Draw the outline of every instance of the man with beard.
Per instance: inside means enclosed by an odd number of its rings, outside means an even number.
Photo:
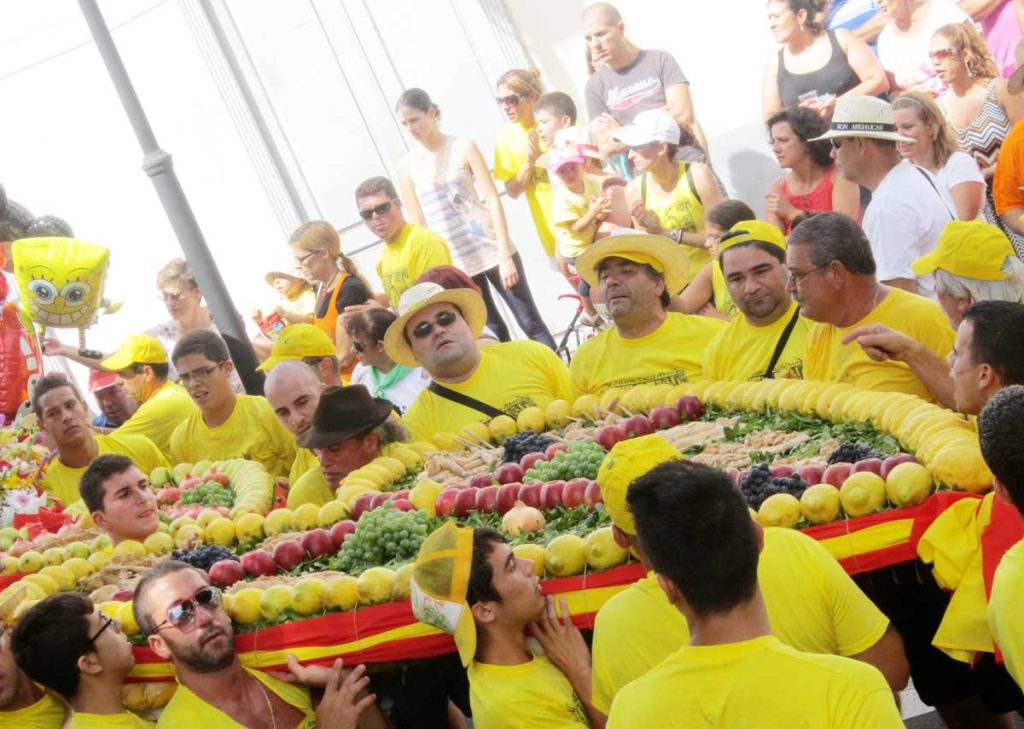
[[[741,311],[743,316],[734,318],[710,343],[704,355],[704,376],[711,380],[747,380],[802,377],[807,336],[811,323],[800,316],[800,310],[787,291],[788,274],[785,268],[786,240],[778,228],[765,222],[753,220],[740,222],[721,238],[719,260],[732,299]]]
[[[179,686],[160,718],[158,727],[174,729],[223,729],[228,726],[258,729],[370,728],[388,726],[374,704],[372,695],[357,695],[367,683],[361,666],[348,673],[340,688],[332,682],[319,710],[315,711],[308,687],[288,683],[262,672],[243,667],[235,651],[231,621],[222,606],[220,590],[210,585],[204,573],[180,562],[168,560],[151,569],[136,586],[133,603],[134,616],[152,651],[174,666]],[[292,672],[305,681],[322,685],[328,681],[327,672],[316,669],[302,669],[295,665]]]

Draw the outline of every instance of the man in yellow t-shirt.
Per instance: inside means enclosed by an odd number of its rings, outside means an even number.
[[[116,352],[101,363],[103,367],[118,374],[126,389],[139,402],[139,406],[126,422],[117,429],[119,435],[142,435],[148,438],[165,454],[169,453],[170,435],[177,426],[197,410],[185,389],[168,379],[169,366],[166,351],[158,339],[145,335],[131,335],[124,340]]]
[[[94,459],[81,477],[79,491],[86,510],[90,513],[96,526],[106,532],[115,548],[120,542],[127,540],[143,541],[158,530],[160,523],[155,494],[149,484],[148,479],[128,457],[118,454],[104,454]]]
[[[517,121],[509,124],[499,130],[495,143],[493,173],[495,179],[503,182],[509,197],[515,199],[525,193],[532,219],[545,254],[550,258],[555,255],[555,235],[550,216],[554,192],[548,172],[536,163],[545,150],[545,146],[539,137],[536,128],[527,129],[523,122]]]
[[[800,316],[799,308],[787,291],[788,272],[785,267],[786,240],[778,228],[768,223],[754,220],[739,222],[719,240],[719,261],[732,298],[742,315],[733,319],[715,336],[704,353],[703,372],[707,380],[747,380],[792,378],[799,379],[803,374],[807,335],[812,323]]]
[[[105,435],[96,434],[88,427],[88,412],[76,387],[61,373],[52,373],[43,377],[37,384],[33,394],[33,408],[43,430],[56,444],[56,455],[46,468],[41,484],[43,490],[67,506],[79,501],[79,481],[87,466],[100,454],[118,453],[129,457],[146,475],[159,466],[169,467],[167,459],[148,438],[138,435],[123,435],[116,433]]]
[[[20,727],[24,729],[60,729],[64,722],[66,711],[64,705],[34,683],[25,672],[17,664],[11,646],[11,631],[0,625],[0,727]]]
[[[176,462],[191,462],[243,458],[259,462],[275,477],[286,477],[295,459],[296,446],[294,437],[282,425],[264,397],[236,394],[231,387],[230,374],[234,369],[225,344],[218,335],[203,329],[187,333],[176,345],[172,357],[180,381],[199,408],[175,429],[171,436],[171,458]]]
[[[313,370],[303,362],[286,360],[278,363],[269,373],[264,384],[264,391],[268,402],[281,422],[297,439],[309,429],[321,395],[322,385]],[[299,446],[288,476],[290,496],[301,477],[315,471],[307,481],[307,487],[326,495],[330,490],[323,478],[316,455],[310,450]]]
[[[39,602],[20,617],[11,637],[11,646],[18,663],[30,677],[62,696],[72,708],[71,729],[152,729],[156,726],[121,707],[121,688],[124,680],[135,664],[132,647],[121,629],[120,622],[100,612],[88,597],[81,593],[65,592],[52,595]]]
[[[759,726],[768,729],[808,726],[825,729],[903,728],[893,692],[880,671],[865,662],[839,656],[801,652],[776,637],[778,622],[767,606],[760,584],[759,555],[763,545],[761,528],[750,518],[745,500],[726,475],[713,468],[671,456],[628,484],[613,496],[613,507],[632,517],[641,551],[655,572],[655,578],[670,603],[684,615],[690,638],[658,665],[619,690],[612,702],[607,727]],[[650,454],[635,449],[626,455],[642,463]],[[793,587],[802,580],[800,572],[790,575]],[[789,610],[803,610],[792,601]]]
[[[899,691],[907,684],[908,666],[897,632],[830,554],[814,540],[793,529],[765,528],[757,573],[774,634],[787,645],[806,652],[847,656],[873,665],[885,675],[893,691]],[[636,528],[625,500],[631,484],[659,464],[683,457],[660,436],[652,435],[621,442],[612,449],[599,471],[598,479],[617,543],[639,557],[649,575],[610,599],[597,614],[593,643],[594,662],[593,681],[595,706],[607,713],[619,689],[642,675],[691,640],[686,617],[669,602],[636,535]]]
[[[667,312],[671,296],[679,293],[687,282],[688,260],[682,248],[668,238],[622,230],[591,245],[577,261],[577,269],[583,280],[600,293],[615,324],[583,344],[573,356],[570,366],[573,395],[591,394],[598,395],[613,387],[625,389],[642,384],[674,384],[703,379],[703,352],[715,335],[725,327],[725,322],[707,317]]]
[[[876,267],[867,238],[855,221],[840,213],[823,213],[801,223],[793,230],[788,240],[787,265],[790,275],[789,289],[800,306],[802,315],[816,322],[808,335],[804,379],[847,383],[865,389],[913,394],[929,401],[933,399],[927,387],[906,363],[892,360],[875,360],[856,342],[842,343],[851,331],[873,324],[882,324],[906,334],[920,342],[938,357],[946,357],[952,348],[954,335],[947,318],[937,304],[920,296],[878,283],[875,275]]]
[[[334,343],[325,331],[312,324],[299,323],[287,326],[281,331],[272,348],[270,356],[258,366],[256,370],[268,372],[282,362],[289,361],[302,361],[311,368],[323,386],[342,384],[338,361]]]
[[[582,729],[603,723],[604,716],[591,704],[590,654],[580,633],[572,624],[565,601],[561,600],[561,617],[557,616],[553,598],[544,596],[532,561],[515,555],[502,534],[492,529],[461,527],[450,521],[429,535],[421,545],[410,581],[413,614],[420,620],[453,635],[462,662],[468,669],[473,723],[488,729],[518,729],[522,727],[550,727],[558,729]],[[537,654],[526,643],[527,626],[545,651]]]
[[[569,375],[564,364],[548,347],[533,341],[519,340],[480,348],[476,342],[486,321],[486,309],[480,294],[469,289],[445,289],[433,283],[421,283],[407,290],[400,300],[398,319],[387,330],[384,340],[387,353],[396,363],[413,367],[422,366],[435,382],[422,391],[406,412],[403,419],[414,440],[430,441],[437,433],[456,433],[471,422],[485,422],[501,413],[515,418],[520,411],[531,406],[546,407],[552,400],[570,398]]]
[[[376,269],[391,307],[397,308],[400,296],[407,289],[428,269],[442,265],[453,265],[448,245],[440,235],[426,228],[406,221],[397,192],[389,179],[378,176],[365,180],[357,187],[355,195],[359,213],[367,228],[384,242]]]

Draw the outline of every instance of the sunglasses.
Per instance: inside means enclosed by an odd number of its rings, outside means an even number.
[[[359,210],[359,214],[362,219],[368,221],[372,219],[374,215],[382,216],[388,213],[391,209],[393,205],[393,201],[388,201],[372,208]]]
[[[433,331],[435,326],[447,327],[453,324],[457,317],[455,313],[450,311],[446,311],[439,314],[434,321],[424,321],[420,323],[412,330],[412,335],[419,340],[428,337]]]
[[[494,97],[499,106],[516,106],[524,100],[530,95],[530,91],[517,94],[513,94],[502,97]]]
[[[197,591],[192,597],[170,607],[167,612],[167,618],[153,629],[153,633],[159,632],[164,626],[171,626],[182,632],[188,631],[194,624],[198,608],[202,607],[209,612],[214,612],[222,603],[222,595],[219,589],[211,586],[206,586]]]
[[[843,139],[839,138],[834,138],[831,140],[831,145],[833,149],[837,150],[841,148],[843,143]]]
[[[959,52],[954,49],[939,49],[928,54],[931,61],[943,61],[948,60],[957,56]]]

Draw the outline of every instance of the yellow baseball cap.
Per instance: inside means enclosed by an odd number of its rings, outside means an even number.
[[[413,613],[419,621],[429,624],[453,636],[463,665],[467,666],[474,660],[476,649],[476,626],[466,600],[473,556],[473,528],[458,526],[455,522],[449,521],[426,537],[421,546],[413,568],[410,586]]]
[[[1009,240],[997,226],[980,221],[952,221],[944,228],[935,248],[929,253],[915,260],[912,265],[913,273],[918,276],[928,275],[939,269],[957,276],[989,281],[1005,280],[1009,278],[1002,270],[1007,257],[1016,255]]]
[[[590,245],[578,259],[575,265],[579,274],[593,289],[599,286],[599,269],[602,262],[609,258],[621,258],[635,263],[649,265],[665,278],[666,289],[671,297],[677,294],[688,284],[689,260],[683,246],[666,237],[637,232],[632,229],[620,228],[608,236]]]
[[[155,338],[147,335],[130,335],[124,339],[116,352],[100,363],[103,368],[112,371],[120,371],[128,369],[135,363],[146,364],[164,364],[168,363],[167,353],[162,344]]]
[[[300,323],[287,326],[282,329],[272,348],[271,353],[267,360],[258,366],[257,370],[268,371],[281,362],[292,360],[301,360],[308,357],[315,357],[336,356],[335,344],[327,333],[314,325],[305,323]]]
[[[786,239],[781,230],[773,224],[758,220],[750,220],[737,223],[725,234],[719,240],[719,255],[726,249],[740,244],[760,242],[775,246],[786,252],[787,246]]]
[[[657,433],[621,441],[615,444],[602,463],[597,476],[597,480],[605,507],[616,527],[629,534],[636,534],[636,529],[626,499],[628,490],[633,481],[647,473],[655,467],[670,460],[683,459],[683,455],[664,438]]]

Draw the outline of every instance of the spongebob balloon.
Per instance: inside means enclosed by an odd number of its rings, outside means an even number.
[[[53,237],[24,239],[13,242],[14,271],[21,297],[20,304],[27,317],[38,324],[40,339],[44,336],[46,328],[78,328],[80,351],[85,352],[85,329],[94,323],[101,308],[108,314],[118,309],[101,297],[109,262],[109,250],[102,246],[70,238]]]

